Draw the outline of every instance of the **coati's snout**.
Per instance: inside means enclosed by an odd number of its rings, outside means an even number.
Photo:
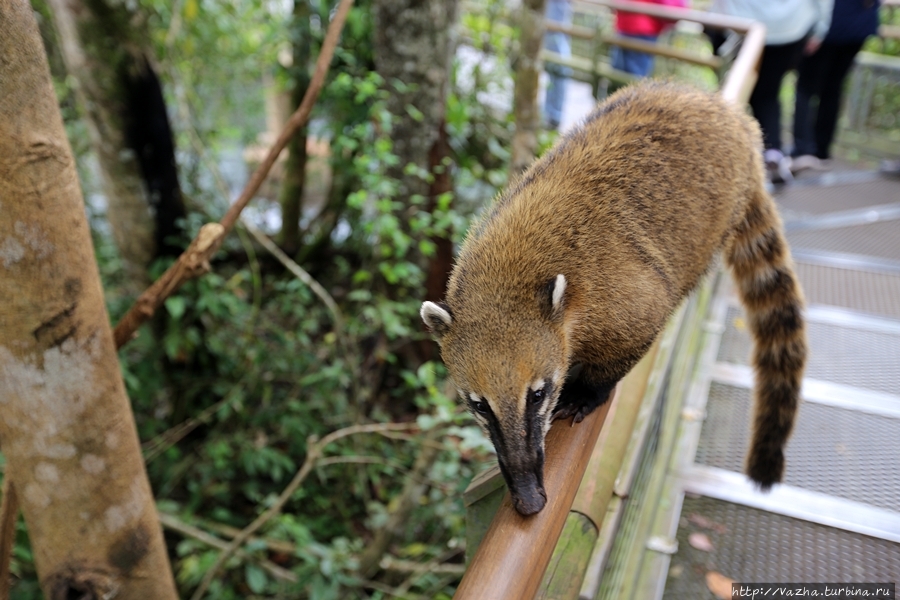
[[[524,516],[529,516],[537,513],[542,510],[546,503],[546,494],[542,487],[534,494],[526,498],[522,497],[512,496],[515,510]]]
[[[503,456],[498,448],[498,460],[500,468],[509,489],[514,508],[524,516],[532,515],[540,511],[546,505],[547,497],[543,482],[543,467],[544,459],[542,450],[538,448],[532,455],[531,460],[521,460],[521,456]]]

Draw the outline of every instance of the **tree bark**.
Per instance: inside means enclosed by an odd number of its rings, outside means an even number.
[[[374,24],[374,42],[376,70],[389,85],[397,79],[406,85],[402,90],[390,89],[387,107],[393,117],[391,135],[394,153],[401,159],[390,175],[400,180],[402,201],[408,206],[414,194],[427,199],[430,186],[429,179],[418,174],[403,175],[408,165],[414,165],[419,173],[430,173],[429,157],[432,149],[438,142],[445,113],[451,53],[451,31],[456,18],[458,0],[375,0],[372,5]]]
[[[86,117],[93,147],[98,158],[102,184],[108,205],[107,214],[115,242],[135,292],[149,284],[147,268],[156,256],[177,256],[181,249],[170,240],[177,232],[176,221],[186,215],[177,176],[172,135],[160,82],[152,64],[149,42],[141,20],[130,7],[130,3],[101,0],[47,0],[52,9],[66,67],[77,82],[75,91]]]
[[[284,178],[279,196],[282,212],[282,226],[278,242],[287,255],[295,257],[300,248],[300,234],[299,223],[302,212],[307,156],[306,148],[307,138],[307,129],[305,125],[297,131],[289,144],[285,165]],[[309,63],[311,54],[310,41],[310,9],[308,0],[294,0],[293,17],[291,27],[291,36],[293,48],[291,102],[292,110],[301,104],[310,82]]]
[[[443,300],[445,295],[450,272],[453,265],[453,243],[449,236],[432,236],[432,241],[435,245],[435,253],[430,262],[426,279],[425,299],[436,302]],[[437,206],[439,195],[453,191],[451,172],[447,159],[452,155],[445,124],[442,120],[439,129],[439,136],[432,148],[429,157],[429,167],[433,177],[429,191],[429,210],[434,211]],[[429,347],[433,349],[434,345],[430,343]]]
[[[14,480],[29,533],[41,586],[47,599],[177,599],[177,594],[116,355],[78,181],[32,9],[26,0],[4,0],[0,5],[0,198],[0,379],[0,438],[7,461],[7,475]]]
[[[541,69],[540,52],[542,47],[545,30],[544,16],[546,0],[524,0],[520,14],[520,52],[515,70],[514,105],[515,132],[512,143],[510,172],[513,176],[523,172],[533,162],[537,146],[537,133],[540,123],[540,115],[538,103],[539,80]]]
[[[0,503],[0,600],[9,600],[9,590],[11,581],[10,572],[11,558],[16,536],[16,527],[19,511],[18,498],[10,477],[6,475],[3,481]]]

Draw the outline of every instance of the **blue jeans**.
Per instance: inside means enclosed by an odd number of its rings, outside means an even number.
[[[654,60],[654,55],[646,53],[614,46],[612,49],[612,64],[613,68],[633,74],[642,77],[647,77],[652,73]],[[657,40],[657,36],[619,34],[625,37],[653,42]]]
[[[570,69],[557,65],[548,65],[547,70],[549,80],[544,103],[544,118],[550,125],[557,126],[561,120],[565,98],[567,78],[572,74]],[[572,19],[570,2],[566,0],[548,0],[546,10],[546,19],[565,25],[571,24]],[[549,32],[545,34],[544,46],[549,51],[557,53],[567,59],[571,56],[569,37],[565,34],[558,32]]]

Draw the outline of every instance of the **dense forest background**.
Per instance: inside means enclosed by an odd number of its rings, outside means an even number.
[[[454,246],[460,242],[470,220],[507,182],[514,133],[513,76],[520,59],[520,35],[501,0],[483,0],[473,12],[451,0],[359,0],[350,10],[325,84],[311,115],[212,262],[212,271],[182,286],[118,353],[181,597],[195,592],[229,541],[268,508],[277,507],[253,537],[218,572],[206,593],[210,598],[450,598],[462,574],[465,545],[462,492],[474,475],[491,463],[490,445],[457,404],[436,350],[417,317],[421,300],[441,298]],[[220,220],[304,96],[337,2],[322,0],[132,0],[33,0],[70,143],[75,153],[111,322],[118,322],[145,287],[167,269],[206,223]],[[20,519],[12,561],[12,599],[41,598],[25,523]],[[536,153],[551,144],[556,133],[538,129]]]
[[[212,261],[212,272],[185,284],[120,352],[120,360],[181,596],[192,594],[226,542],[273,503],[304,464],[311,443],[341,428],[394,422],[406,427],[353,433],[327,446],[290,500],[219,573],[206,594],[213,598],[449,597],[461,575],[464,549],[463,490],[474,474],[489,464],[489,444],[464,416],[447,387],[442,366],[417,314],[425,295],[440,297],[452,247],[464,234],[469,217],[505,183],[512,121],[502,101],[482,102],[478,97],[511,89],[510,50],[515,47],[515,31],[492,16],[501,3],[489,3],[484,15],[461,15],[455,1],[379,2],[363,0],[351,9],[325,84],[307,127],[300,131],[236,229]],[[205,223],[220,219],[304,95],[336,2],[315,1],[44,2],[34,3],[69,138],[77,160],[111,321],[116,324],[147,284],[161,275]],[[12,598],[41,598],[25,526],[21,518],[12,563]],[[266,233],[321,286],[328,303],[276,259],[247,230]],[[488,65],[458,63],[453,50],[462,34],[492,57]],[[118,165],[124,153],[135,158],[130,172]],[[115,204],[125,189],[135,193],[132,202]],[[170,135],[174,161],[165,157],[165,135]]]

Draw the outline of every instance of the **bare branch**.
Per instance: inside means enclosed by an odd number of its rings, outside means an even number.
[[[149,463],[167,449],[182,439],[197,427],[207,422],[221,408],[232,402],[236,391],[242,386],[236,385],[219,401],[208,407],[195,417],[190,418],[179,424],[169,429],[143,444],[145,463]]]
[[[380,560],[380,565],[381,569],[404,573],[420,574],[427,573],[441,573],[461,575],[465,572],[466,568],[465,564],[445,563],[436,560],[420,563],[414,561],[399,559],[386,555]]]
[[[159,517],[161,524],[166,528],[196,540],[208,546],[221,550],[226,549],[229,544],[225,541],[183,521],[172,515],[160,512]],[[265,559],[259,559],[239,549],[236,554],[245,560],[252,560],[258,563],[262,569],[268,572],[277,579],[294,583],[298,581],[297,575],[291,571]]]
[[[241,212],[257,192],[281,152],[298,129],[306,123],[323,85],[342,29],[353,0],[341,0],[327,31],[311,82],[300,105],[290,118],[266,157],[253,174],[238,199],[231,206],[219,223],[206,224],[189,247],[167,271],[143,293],[116,326],[114,332],[116,347],[120,348],[133,337],[138,327],[148,320],[167,298],[185,282],[209,270],[209,261],[218,249],[225,237],[233,228]]]
[[[204,576],[199,586],[192,596],[190,600],[200,600],[205,594],[210,584],[227,560],[257,531],[266,523],[281,512],[284,506],[309,474],[321,456],[325,447],[342,438],[361,433],[374,433],[386,431],[405,431],[417,429],[418,425],[414,423],[375,423],[373,424],[356,425],[337,430],[318,440],[312,435],[307,441],[307,455],[301,467],[288,485],[270,507],[239,533],[220,555]]]
[[[406,522],[412,509],[418,505],[419,498],[425,491],[427,485],[424,481],[426,472],[431,468],[439,453],[439,449],[429,445],[423,445],[419,453],[410,475],[406,480],[394,510],[389,517],[387,523],[377,531],[375,537],[359,559],[358,573],[365,577],[370,577],[377,571],[381,558],[395,537]],[[428,432],[426,439],[432,440],[440,435],[441,429],[437,428]]]
[[[312,276],[289,257],[266,235],[246,219],[242,219],[241,222],[248,232],[286,268],[313,291],[322,301],[330,311],[334,320],[335,335],[342,336],[344,329],[344,320],[339,307],[331,295]]]

